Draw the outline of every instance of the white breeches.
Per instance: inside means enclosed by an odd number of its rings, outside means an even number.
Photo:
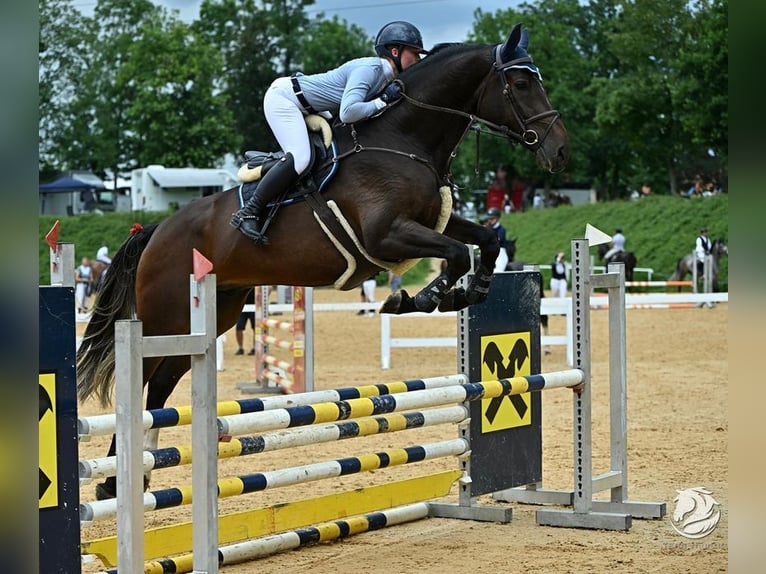
[[[263,103],[265,117],[271,129],[281,148],[285,153],[289,152],[293,155],[295,171],[299,175],[306,169],[310,161],[311,153],[304,112],[293,90],[291,81],[289,77],[283,77],[275,80],[266,92]]]
[[[552,293],[552,297],[567,297],[567,279],[559,279],[551,278],[550,283],[550,288]]]
[[[507,252],[505,248],[501,247],[500,251],[495,263],[494,272],[504,272],[509,260]]]

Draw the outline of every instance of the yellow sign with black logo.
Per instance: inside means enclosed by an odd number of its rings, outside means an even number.
[[[57,460],[56,403],[56,374],[48,374],[39,374],[40,403],[39,412],[39,477],[40,481],[39,494],[39,509],[58,507]]]
[[[520,332],[481,337],[482,380],[495,380],[531,374],[531,332]],[[532,402],[530,392],[519,395],[482,399],[482,413],[481,424],[483,433],[491,432],[531,425]]]

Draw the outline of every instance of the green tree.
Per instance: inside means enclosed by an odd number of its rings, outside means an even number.
[[[169,19],[156,21],[143,27],[141,41],[133,44],[118,77],[121,83],[136,85],[135,96],[125,111],[125,123],[131,127],[126,139],[126,152],[139,165],[157,163],[177,167],[205,167],[218,164],[225,154],[234,151],[238,142],[234,128],[233,116],[226,104],[226,99],[217,86],[222,61],[216,50],[195,33],[184,22]]]
[[[301,44],[299,61],[303,72],[307,74],[318,73],[332,69],[351,59],[374,55],[374,38],[368,37],[362,28],[334,17],[330,20],[323,20],[321,14],[308,23],[306,34]]]
[[[728,156],[728,0],[700,0],[695,2],[681,40],[681,47],[677,56],[677,73],[671,92],[679,121],[701,158],[705,159],[705,163],[689,166],[695,171],[711,171],[721,182],[726,183]],[[691,179],[692,172],[681,173]]]
[[[273,55],[279,39],[272,37],[271,30],[264,8],[254,0],[203,0],[200,9],[200,19],[192,25],[210,44],[216,47],[222,57],[221,86],[227,102],[227,106],[234,119],[235,130],[238,137],[239,153],[249,149],[269,150],[276,148],[276,141],[273,137],[263,115],[262,101],[266,90],[278,73]]]
[[[38,96],[39,124],[39,159],[42,179],[47,179],[57,168],[60,149],[58,143],[66,140],[62,133],[72,121],[70,106],[77,96],[77,83],[87,70],[89,62],[88,58],[93,30],[89,25],[90,21],[82,16],[74,7],[71,0],[41,0],[39,5],[40,27],[39,37]]]
[[[62,99],[60,120],[47,137],[55,154],[55,163],[62,168],[91,170],[97,173],[117,173],[151,163],[160,163],[176,166],[206,166],[220,162],[225,153],[232,151],[236,144],[233,121],[217,86],[221,64],[216,50],[193,33],[186,24],[148,0],[99,0],[92,18],[73,18],[71,26],[82,28],[84,41],[79,60],[64,70],[64,77],[69,81],[73,96]],[[41,30],[41,43],[54,42]]]

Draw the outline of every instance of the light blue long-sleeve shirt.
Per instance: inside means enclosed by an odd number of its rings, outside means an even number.
[[[351,60],[332,70],[322,73],[298,76],[298,82],[308,102],[317,112],[328,111],[345,123],[350,123],[370,117],[385,105],[381,101],[372,99],[389,82],[395,78],[392,67],[386,60],[376,57],[365,57]]]

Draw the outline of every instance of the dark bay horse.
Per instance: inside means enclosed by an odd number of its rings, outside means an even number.
[[[399,262],[426,257],[447,259],[446,270],[413,297],[402,289],[385,301],[380,312],[401,313],[456,309],[485,301],[499,247],[493,231],[452,213],[438,190],[452,186],[450,162],[459,144],[477,123],[530,150],[541,167],[553,173],[563,170],[569,158],[569,137],[557,111],[553,110],[527,50],[527,37],[518,24],[504,43],[497,45],[445,44],[401,74],[405,97],[376,117],[353,125],[335,125],[334,135],[338,146],[337,173],[323,190],[323,197],[336,203],[368,257],[357,259],[355,277],[366,278]],[[121,319],[140,318],[145,336],[189,333],[189,276],[192,272],[192,251],[194,247],[212,262],[217,279],[217,330],[220,335],[235,325],[249,289],[254,285],[273,284],[312,286],[333,285],[351,265],[325,234],[305,201],[283,206],[269,228],[270,246],[258,245],[228,224],[239,207],[237,187],[190,203],[159,224],[139,229],[124,242],[114,257],[77,355],[79,399],[97,396],[105,407],[110,403],[114,376],[114,321]],[[162,408],[180,378],[190,369],[190,357],[145,358],[143,365],[147,409]],[[466,289],[454,289],[455,282],[470,269],[470,256],[466,244],[477,245],[481,251],[480,265]],[[114,496],[116,481],[113,476],[96,488],[99,498]],[[342,289],[356,288],[362,279],[342,285]],[[115,454],[114,437],[108,454]],[[447,223],[437,229],[440,216]]]
[[[625,267],[625,277],[626,281],[633,281],[633,273],[637,263],[637,259],[633,251],[620,251],[611,256],[608,260],[603,261],[605,265],[612,263],[623,263]],[[602,244],[598,246],[599,259],[603,260],[605,255],[609,249],[609,244]]]
[[[718,292],[719,288],[718,284],[719,266],[719,260],[722,255],[728,255],[728,247],[726,241],[722,238],[717,238],[712,241],[711,252],[713,264],[712,273],[712,286],[713,292]],[[688,275],[693,277],[693,268],[696,258],[693,253],[689,253],[678,260],[675,271],[668,279],[670,281],[682,281]],[[702,280],[701,273],[697,280]]]

